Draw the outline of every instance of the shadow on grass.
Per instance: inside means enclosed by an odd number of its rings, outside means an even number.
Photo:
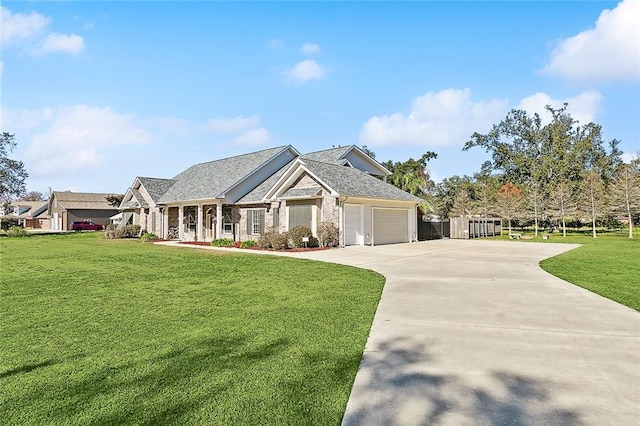
[[[0,374],[0,379],[9,377],[23,373],[28,373],[35,370],[45,367],[52,366],[80,358],[84,356],[83,354],[76,355],[59,359],[50,359],[46,361],[36,363],[26,364],[16,368],[5,371]]]
[[[464,377],[426,372],[433,362],[427,350],[406,340],[391,340],[379,345],[376,352],[366,352],[342,425],[382,425],[409,424],[424,425],[446,423],[496,425],[528,425],[532,424],[577,425],[582,423],[577,412],[555,405],[552,390],[554,383],[502,371],[489,372],[481,380],[482,384],[465,382]]]
[[[39,368],[54,365],[60,363],[61,361],[52,360],[48,360],[43,362],[37,363],[28,364],[0,373],[0,379],[7,377],[10,377],[17,374],[30,372]]]
[[[195,416],[205,407],[214,407],[218,403],[229,403],[225,400],[227,391],[241,382],[245,373],[259,363],[284,351],[289,345],[288,339],[278,339],[260,344],[243,336],[202,338],[164,353],[137,360],[135,352],[123,354],[122,359],[101,367],[91,366],[91,355],[81,364],[57,365],[58,373],[53,379],[50,374],[29,391],[17,389],[5,395],[4,408],[10,415],[15,414],[17,419],[33,423],[56,423],[77,422],[99,424],[178,424]],[[62,364],[62,361],[48,361],[24,366],[4,373],[5,377],[32,372],[38,368]],[[205,410],[204,416],[215,414],[215,410]],[[13,413],[12,408],[21,408]]]

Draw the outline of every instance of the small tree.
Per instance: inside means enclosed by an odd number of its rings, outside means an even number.
[[[449,214],[453,216],[461,216],[466,217],[472,214],[472,210],[474,209],[474,202],[470,195],[470,192],[468,188],[462,188],[454,197],[453,201],[453,205]]]
[[[560,219],[563,233],[563,237],[566,237],[566,218],[571,215],[575,215],[576,211],[576,204],[571,190],[566,180],[561,180],[559,184],[554,188],[549,201],[549,208],[553,216]]]
[[[614,210],[625,215],[629,223],[629,229],[628,238],[633,238],[633,215],[640,212],[640,158],[636,158],[629,164],[624,164],[619,167],[614,181],[611,186],[611,193],[614,203]]]
[[[516,186],[511,183],[506,183],[499,188],[496,197],[496,205],[502,217],[508,219],[508,229],[510,235],[511,233],[511,220],[522,210],[523,200],[522,191]]]
[[[6,204],[10,202],[13,197],[18,197],[25,193],[26,187],[25,181],[28,175],[24,166],[23,162],[11,159],[7,156],[16,148],[15,135],[3,131],[0,135],[0,203]]]
[[[120,194],[111,194],[106,196],[105,197],[105,198],[111,206],[118,207],[121,203],[124,197],[124,195]]]
[[[580,207],[584,213],[589,215],[592,225],[592,234],[593,238],[597,238],[596,225],[596,219],[606,212],[607,199],[605,193],[605,187],[601,176],[593,170],[590,170],[585,177],[581,186]]]
[[[40,192],[34,191],[30,191],[25,194],[18,199],[20,201],[45,201],[48,199]]]

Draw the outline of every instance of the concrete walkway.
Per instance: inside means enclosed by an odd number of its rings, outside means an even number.
[[[638,425],[640,417],[640,313],[554,277],[539,268],[538,261],[577,247],[568,245],[505,241],[483,241],[439,240],[426,242],[375,247],[351,247],[344,249],[292,254],[288,255],[369,268],[386,276],[387,280],[343,420],[343,425],[479,425],[582,424],[605,425]]]

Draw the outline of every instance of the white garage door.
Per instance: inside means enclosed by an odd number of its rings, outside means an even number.
[[[383,209],[373,208],[373,239],[374,245],[409,242],[408,222],[409,214],[409,210],[403,209]]]
[[[345,204],[344,207],[345,222],[344,241],[345,246],[354,245],[361,245],[364,243],[363,232],[363,223],[362,219],[363,211],[363,206],[355,204]]]

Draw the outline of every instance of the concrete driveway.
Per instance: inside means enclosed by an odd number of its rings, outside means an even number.
[[[438,424],[510,425],[551,424],[640,425],[640,313],[551,276],[538,267],[539,261],[577,246],[509,241],[481,241],[440,240],[427,242],[376,247],[350,247],[345,249],[297,254],[293,256],[364,267],[384,274],[387,280],[343,420],[343,425],[415,425]]]

